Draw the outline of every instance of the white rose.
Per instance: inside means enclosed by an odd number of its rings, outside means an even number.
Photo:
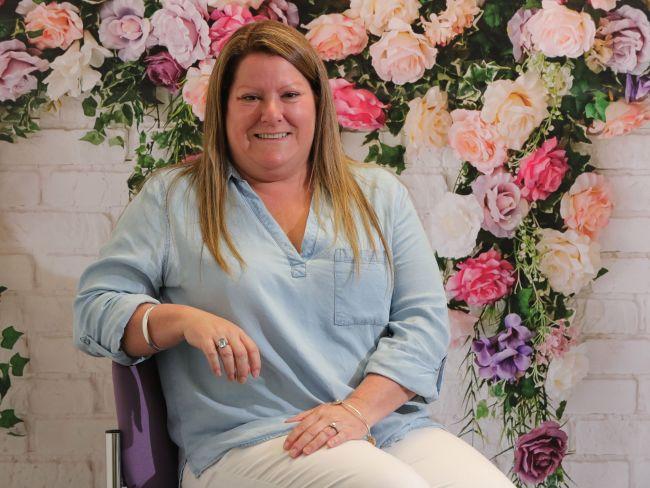
[[[99,68],[103,63],[105,58],[113,56],[111,51],[99,45],[88,31],[84,31],[84,44],[80,47],[79,41],[75,41],[66,52],[56,58],[50,65],[52,72],[44,79],[44,83],[48,85],[47,94],[51,100],[57,100],[66,94],[72,97],[78,97],[90,91],[101,79],[100,73],[92,68]]]
[[[565,355],[552,361],[548,369],[545,384],[545,388],[548,395],[553,399],[557,401],[561,401],[567,399],[571,391],[587,374],[589,367],[589,362],[586,354],[585,345],[583,344],[569,350]]]
[[[430,238],[432,245],[440,257],[454,258],[456,259],[464,257],[470,254],[475,246],[477,237],[483,218],[483,214],[481,206],[473,195],[460,195],[450,192],[445,194],[434,208],[431,215]]]
[[[447,144],[447,136],[453,120],[447,109],[447,94],[435,86],[428,89],[424,97],[418,97],[408,102],[409,111],[406,117],[403,129],[405,137],[406,157],[408,161],[423,155],[426,150],[444,148]]]
[[[519,150],[532,132],[548,116],[547,105],[548,93],[538,75],[532,72],[528,72],[513,80],[499,80],[491,82],[486,89],[484,96],[484,105],[481,111],[481,118],[488,123],[493,124],[506,143],[508,148]]]
[[[420,3],[416,0],[351,0],[350,7],[363,21],[367,30],[376,36],[380,36],[386,30],[391,19],[395,18],[400,19],[409,25],[418,18]]]
[[[555,291],[568,295],[576,293],[596,277],[597,273],[601,266],[599,246],[596,242],[590,240],[588,236],[579,234],[572,230],[561,232],[551,229],[541,229],[541,238],[537,245],[537,249],[540,254],[540,260],[539,269],[547,278],[551,286]]]

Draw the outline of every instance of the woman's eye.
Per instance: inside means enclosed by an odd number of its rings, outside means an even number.
[[[244,95],[246,96],[242,96],[242,99],[247,101],[251,101],[257,98],[256,96],[250,95]]]
[[[295,98],[299,96],[300,94],[296,92],[289,92],[284,95],[290,98]]]

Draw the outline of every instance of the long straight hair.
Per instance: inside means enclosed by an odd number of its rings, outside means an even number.
[[[259,53],[280,56],[292,64],[309,82],[315,97],[316,107],[316,128],[310,154],[310,182],[316,210],[320,208],[319,204],[323,198],[331,205],[335,240],[342,230],[350,245],[357,272],[360,264],[360,242],[354,215],[358,214],[364,231],[374,251],[377,251],[372,229],[379,237],[392,274],[392,257],[376,213],[353,176],[352,167],[364,165],[347,157],[344,153],[326,68],[316,52],[303,35],[293,28],[273,19],[249,24],[238,29],[227,42],[218,56],[209,80],[203,132],[203,153],[196,159],[180,165],[185,167],[176,174],[177,179],[188,174],[196,192],[203,242],[221,268],[227,273],[232,272],[223,254],[223,243],[242,268],[245,264],[233,241],[226,225],[226,202],[229,154],[226,132],[226,115],[228,98],[238,66],[248,54]]]

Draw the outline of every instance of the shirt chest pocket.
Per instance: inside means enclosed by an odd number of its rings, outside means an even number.
[[[361,250],[359,273],[355,272],[355,265],[351,249],[340,248],[335,250],[334,259],[334,286],[335,290],[334,309],[334,324],[340,326],[363,325],[385,325],[389,320],[391,296],[391,281],[389,277],[389,266],[385,256],[380,251],[366,250]]]

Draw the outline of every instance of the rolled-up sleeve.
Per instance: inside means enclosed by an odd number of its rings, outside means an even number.
[[[129,203],[119,220],[108,242],[101,248],[99,259],[85,270],[80,279],[74,305],[73,341],[76,347],[93,356],[104,356],[124,365],[137,364],[148,357],[131,357],[122,350],[121,343],[125,327],[137,307],[143,303],[159,303],[159,292],[162,285],[169,244],[168,221],[164,186],[160,177],[154,177],[146,182],[139,194]]]
[[[440,272],[427,237],[406,189],[401,185],[394,216],[392,247],[395,280],[390,312],[389,333],[380,339],[376,349],[370,357],[365,369],[365,374],[375,373],[389,378],[415,393],[427,403],[438,400],[449,341],[449,329],[447,304]]]

